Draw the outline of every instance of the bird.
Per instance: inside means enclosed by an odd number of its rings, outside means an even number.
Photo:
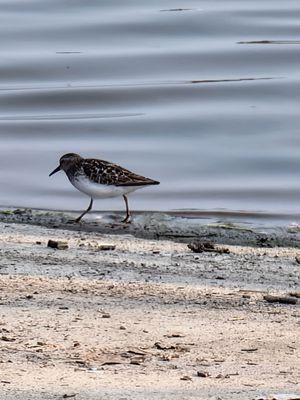
[[[111,162],[99,159],[91,158],[84,158],[75,153],[67,153],[62,156],[59,161],[59,166],[50,173],[49,177],[61,170],[65,172],[72,185],[81,192],[89,196],[91,198],[88,208],[74,221],[78,223],[92,208],[94,199],[108,198],[122,196],[125,202],[126,210],[126,215],[122,222],[129,223],[131,218],[128,201],[128,194],[142,188],[152,185],[157,185],[161,182],[139,175]]]

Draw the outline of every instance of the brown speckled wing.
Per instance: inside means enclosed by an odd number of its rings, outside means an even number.
[[[92,181],[96,183],[109,185],[122,186],[134,186],[155,185],[160,183],[153,180],[136,174],[122,167],[112,163],[103,160],[91,159],[86,159],[82,161],[82,167],[84,172],[88,177]]]

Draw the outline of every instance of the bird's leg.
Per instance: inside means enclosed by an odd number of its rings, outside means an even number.
[[[92,197],[90,203],[88,207],[75,221],[76,223],[80,222],[80,221],[84,215],[88,213],[92,208],[93,202],[93,200]]]
[[[130,223],[130,217],[131,215],[129,209],[127,196],[125,195],[123,195],[124,200],[126,205],[126,216],[124,220],[121,222],[126,223]]]

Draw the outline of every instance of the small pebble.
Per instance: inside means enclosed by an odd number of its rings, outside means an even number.
[[[290,304],[294,305],[297,304],[297,298],[288,296],[280,296],[266,295],[263,297],[267,302],[272,303],[276,303],[286,304]]]
[[[208,377],[211,375],[207,372],[203,371],[197,371],[197,376],[200,377]]]
[[[116,249],[116,245],[108,244],[100,244],[102,245],[98,245],[96,249],[99,251],[105,251],[114,250]]]
[[[47,246],[51,248],[57,249],[60,250],[68,249],[68,243],[64,241],[60,241],[52,240],[50,239],[48,242]]]
[[[188,381],[192,381],[192,378],[189,376],[184,376],[179,379],[181,380]]]

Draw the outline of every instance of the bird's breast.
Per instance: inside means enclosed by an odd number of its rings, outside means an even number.
[[[70,180],[73,186],[80,191],[93,198],[96,199],[115,197],[130,193],[131,192],[138,189],[138,187],[126,187],[111,185],[101,184],[94,182],[87,178],[83,176],[78,176],[80,177],[75,177],[71,180]]]

